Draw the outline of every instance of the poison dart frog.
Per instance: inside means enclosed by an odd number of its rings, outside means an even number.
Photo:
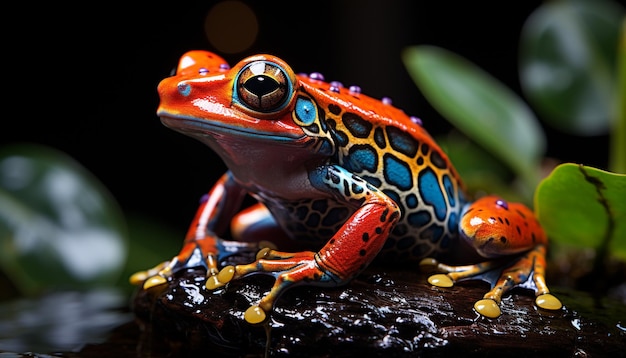
[[[430,268],[440,272],[427,278],[433,286],[448,287],[463,279],[485,277],[487,272],[493,272],[492,287],[473,307],[483,316],[495,318],[501,314],[500,305],[502,296],[516,285],[534,289],[537,306],[550,310],[561,309],[561,302],[550,293],[545,281],[546,235],[529,207],[489,195],[469,202],[460,177],[447,156],[424,128],[420,120],[393,106],[388,98],[377,100],[363,94],[358,86],[345,87],[339,82],[326,82],[321,73],[297,74],[282,59],[265,54],[248,57],[231,68],[221,56],[205,51],[189,51],[181,57],[175,75],[162,80],[158,86],[160,101],[157,114],[165,126],[201,141],[219,155],[228,169],[202,201],[179,254],[151,269],[134,274],[129,280],[145,289],[166,283],[176,271],[199,266],[206,268],[206,288],[211,291],[252,273],[266,273],[276,279],[269,292],[245,312],[244,319],[252,324],[266,321],[281,293],[295,285],[337,286],[346,284],[361,272],[376,258],[415,262],[415,267]],[[236,241],[246,242],[267,238],[268,231],[275,237],[286,237],[306,243],[306,249],[286,251],[260,246],[254,263],[220,266],[226,232]],[[460,266],[444,264],[449,257],[469,258]],[[257,201],[242,210],[242,203],[247,194]],[[469,262],[477,254],[484,259]]]

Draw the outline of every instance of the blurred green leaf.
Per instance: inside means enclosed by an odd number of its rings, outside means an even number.
[[[0,148],[0,267],[23,293],[30,294],[49,288],[81,288],[112,284],[116,282],[125,262],[127,253],[127,238],[125,225],[121,211],[116,202],[102,184],[79,164],[63,153],[44,146],[23,144]]]
[[[579,135],[595,135],[607,132],[614,108],[613,101],[618,100],[616,96],[616,67],[618,38],[624,10],[620,5],[614,2],[598,0],[593,1],[570,0],[545,2],[529,17],[523,26],[520,41],[520,79],[523,90],[529,101],[547,122],[564,132]]]
[[[626,174],[626,100],[623,99],[626,98],[626,17],[622,22],[622,26],[618,52],[618,85],[615,103],[615,119],[611,133],[611,147],[609,169],[614,172]]]
[[[466,186],[466,190],[470,197],[474,196],[478,196],[490,193],[496,193],[504,197],[508,200],[517,201],[524,201],[528,202],[532,201],[532,192],[525,198],[521,197],[518,192],[514,192],[510,182],[514,179],[511,170],[493,155],[478,145],[456,130],[453,130],[444,136],[436,138],[437,143],[441,146],[448,155]]]
[[[429,101],[443,116],[466,135],[500,158],[533,189],[538,182],[539,178],[538,168],[540,160],[545,150],[545,136],[535,116],[525,103],[508,88],[482,70],[458,55],[438,47],[430,46],[416,46],[405,49],[403,53],[403,61],[413,79]]]
[[[553,171],[537,188],[535,199],[535,208],[538,218],[551,240],[560,243],[572,246],[599,249],[605,244],[609,252],[621,258],[626,260],[626,175],[617,174],[581,165],[566,163],[558,166]]]
[[[155,266],[164,261],[169,260],[181,250],[186,232],[175,229],[153,219],[140,214],[127,214],[127,221],[131,239],[129,243],[128,259],[124,269],[120,278],[119,287],[124,288],[128,293],[136,288],[129,283],[130,276],[138,271],[142,271]]]

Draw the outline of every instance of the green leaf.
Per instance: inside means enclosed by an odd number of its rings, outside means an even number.
[[[523,90],[529,101],[541,116],[553,126],[565,132],[580,135],[597,135],[607,132],[614,108],[613,101],[618,100],[616,96],[616,58],[619,33],[624,10],[619,4],[608,1],[579,1],[571,0],[545,2],[529,17],[523,26],[520,41],[520,79]]]
[[[622,27],[618,53],[618,87],[615,99],[615,118],[611,132],[611,143],[609,169],[614,172],[619,173],[626,173],[626,101],[623,99],[626,98],[626,17],[622,22]]]
[[[115,283],[125,262],[127,251],[127,241],[125,223],[118,205],[101,183],[76,162],[63,153],[47,147],[31,145],[12,145],[0,149],[0,267],[23,293],[30,294],[49,288],[82,288]]]
[[[589,247],[602,250],[604,246],[611,253],[626,260],[626,175],[617,174],[585,166],[568,163],[559,165],[538,187],[535,196],[535,208],[538,218],[551,240],[574,247]]]
[[[523,178],[529,187],[534,188],[539,179],[538,169],[540,160],[545,150],[545,136],[535,116],[525,103],[507,87],[473,64],[461,57],[439,47],[427,46],[414,46],[406,49],[403,53],[403,61],[413,79],[430,103],[448,120],[466,135],[496,155],[518,175]]]

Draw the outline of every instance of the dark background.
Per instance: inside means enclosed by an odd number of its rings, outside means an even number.
[[[18,4],[19,10],[4,10],[4,106],[0,143],[29,142],[44,144],[66,152],[98,177],[128,213],[140,213],[184,231],[194,213],[197,200],[225,170],[224,165],[203,144],[163,127],[154,113],[158,103],[156,85],[176,66],[179,55],[190,49],[216,50],[205,37],[204,19],[216,1],[121,6],[106,2],[84,2],[65,8],[50,1],[47,5]],[[435,135],[447,132],[451,127],[425,100],[409,77],[401,61],[401,49],[411,45],[429,44],[443,47],[469,59],[520,94],[517,66],[518,41],[521,26],[541,1],[521,1],[493,3],[446,1],[246,1],[257,15],[259,31],[253,46],[240,53],[222,55],[232,64],[249,55],[262,52],[275,54],[288,62],[296,72],[322,72],[328,80],[360,85],[365,93],[377,98],[388,96],[409,114],[421,117],[426,128]],[[568,137],[546,126],[549,138],[548,157],[606,168],[608,137]]]

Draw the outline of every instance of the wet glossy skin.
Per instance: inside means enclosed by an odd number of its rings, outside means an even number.
[[[215,289],[230,281],[254,272],[270,274],[277,279],[270,292],[246,312],[245,319],[252,323],[264,321],[281,293],[293,285],[337,286],[348,283],[376,258],[417,262],[424,268],[431,266],[445,273],[431,276],[429,282],[444,287],[464,278],[480,277],[486,271],[497,270],[495,285],[474,308],[487,317],[499,317],[499,299],[511,288],[524,283],[535,290],[539,307],[558,310],[562,305],[548,290],[544,278],[546,236],[530,209],[521,204],[507,202],[495,196],[487,196],[470,203],[466,198],[461,180],[448,158],[422,126],[421,121],[392,106],[389,99],[377,100],[360,93],[358,86],[346,88],[339,82],[326,83],[320,74],[296,75],[287,64],[274,56],[260,55],[247,58],[231,68],[217,55],[203,51],[190,51],[182,57],[175,76],[162,80],[158,89],[161,100],[157,113],[166,126],[204,142],[221,157],[229,169],[215,185],[200,207],[180,253],[171,260],[133,276],[130,280],[147,288],[164,283],[176,271],[193,266],[204,266],[207,270],[207,289]],[[219,258],[225,254],[220,238],[229,232],[239,241],[273,240],[278,235],[308,243],[307,251],[284,252],[266,248],[259,251],[258,260],[248,265],[218,267]],[[475,257],[477,253],[488,260],[481,263],[463,266],[450,266],[440,263],[450,257]],[[260,203],[242,211],[239,205],[246,194],[252,195]]]

